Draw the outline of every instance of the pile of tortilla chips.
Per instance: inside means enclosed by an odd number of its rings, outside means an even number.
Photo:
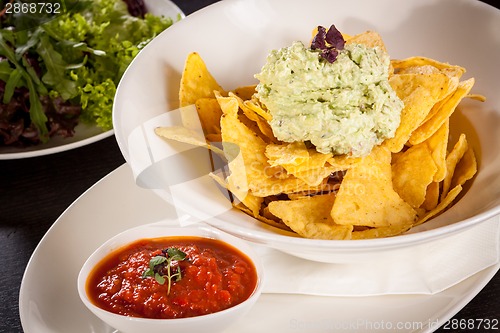
[[[255,86],[239,87],[232,91],[225,91],[211,75],[199,54],[191,53],[187,58],[180,86],[180,106],[195,105],[202,125],[206,142],[194,142],[188,131],[171,127],[156,129],[156,133],[162,137],[206,146],[226,157],[230,173],[227,177],[214,173],[212,177],[234,195],[233,206],[265,223],[295,232],[302,237],[334,240],[376,238],[398,235],[442,212],[453,203],[461,191],[465,182],[473,177],[477,170],[475,155],[463,133],[456,143],[449,142],[450,117],[463,97],[483,98],[469,94],[475,79],[461,80],[465,68],[421,57],[391,61],[390,84],[404,103],[400,124],[395,136],[373,149],[370,155],[360,158],[318,153],[315,149],[302,142],[284,143],[275,138],[268,122],[271,116],[254,96]],[[370,32],[345,37],[347,43],[361,43],[386,50],[378,33]],[[222,142],[222,150],[215,148],[213,142]]]

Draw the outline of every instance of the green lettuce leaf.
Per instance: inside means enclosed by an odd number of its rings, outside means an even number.
[[[47,71],[42,78],[43,82],[59,92],[60,95],[64,100],[68,100],[78,95],[77,87],[75,82],[66,78],[66,67],[68,64],[64,61],[62,57],[52,46],[47,35],[41,35],[40,41],[36,50],[40,56],[42,58]]]
[[[3,99],[4,103],[11,97],[15,87],[23,86],[29,89],[30,117],[42,136],[42,141],[48,141],[47,119],[39,97],[48,95],[49,99],[60,98],[82,107],[80,120],[86,123],[95,124],[104,130],[112,129],[112,108],[117,86],[126,69],[137,55],[154,37],[173,24],[173,19],[146,14],[143,19],[131,16],[124,1],[120,0],[60,0],[65,9],[64,13],[48,21],[34,25],[27,17],[15,18],[22,29],[1,28],[0,39],[0,54],[8,60],[0,58],[0,80],[6,82],[6,92]],[[38,64],[32,65],[34,59],[38,59]]]

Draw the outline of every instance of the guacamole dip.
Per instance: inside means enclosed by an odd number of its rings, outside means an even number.
[[[400,122],[400,113],[404,104],[397,96],[389,84],[388,80],[389,56],[378,48],[370,48],[360,44],[347,44],[338,54],[334,62],[325,61],[318,52],[305,47],[302,42],[294,42],[291,46],[272,51],[260,73],[255,75],[259,82],[256,95],[267,108],[272,116],[270,123],[274,134],[279,140],[286,142],[310,142],[315,146],[317,151],[322,153],[347,154],[354,156],[365,156],[378,144],[387,138],[393,137]]]

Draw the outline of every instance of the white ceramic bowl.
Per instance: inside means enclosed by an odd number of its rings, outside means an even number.
[[[117,140],[124,157],[133,169],[138,185],[150,188],[175,205],[182,219],[202,219],[215,226],[245,239],[264,244],[300,257],[325,262],[340,262],[356,260],[371,260],[379,253],[430,241],[462,231],[500,213],[500,93],[500,67],[496,64],[500,56],[500,11],[476,0],[443,1],[439,0],[383,0],[379,1],[361,0],[346,1],[332,0],[291,1],[287,0],[229,0],[219,2],[189,16],[160,35],[142,51],[129,68],[118,88],[114,109],[114,127]],[[186,56],[194,50],[201,55],[211,73],[225,89],[257,83],[252,76],[260,70],[270,50],[289,45],[295,40],[309,41],[312,28],[318,25],[328,26],[333,23],[341,31],[352,34],[374,29],[381,34],[392,58],[399,59],[419,55],[463,66],[468,70],[463,79],[475,76],[476,82],[472,92],[487,96],[487,102],[464,100],[452,118],[452,141],[456,141],[458,130],[466,133],[469,142],[478,154],[479,169],[476,177],[466,189],[460,201],[444,213],[403,235],[391,238],[353,241],[330,241],[303,239],[261,223],[231,207],[216,185],[204,176],[211,171],[210,157],[203,149],[164,141],[153,133],[153,128],[158,125],[179,124],[176,112],[165,113],[178,107],[179,83]]]
[[[87,308],[104,322],[123,333],[141,333],[146,332],[153,333],[176,332],[220,332],[246,314],[255,303],[261,294],[263,283],[263,268],[259,258],[250,245],[238,238],[208,226],[201,225],[186,227],[173,227],[171,223],[159,222],[129,229],[113,237],[100,246],[87,260],[82,267],[78,277],[77,285],[80,298]],[[167,237],[170,236],[197,236],[215,239],[228,243],[248,256],[253,262],[256,268],[258,279],[255,289],[249,298],[236,306],[214,313],[196,317],[173,319],[149,319],[130,317],[113,313],[102,309],[93,304],[88,298],[85,288],[86,280],[93,267],[108,254],[120,247],[143,238]]]

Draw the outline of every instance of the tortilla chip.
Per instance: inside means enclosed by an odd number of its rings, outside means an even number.
[[[477,171],[477,163],[473,149],[469,145],[468,148],[465,152],[463,156],[458,163],[455,168],[451,182],[451,188],[455,187],[458,185],[464,185],[466,181],[467,181],[473,178]]]
[[[386,53],[387,53],[387,50],[382,38],[377,32],[371,31],[366,31],[364,32],[353,36],[349,36],[346,40],[346,44],[362,44],[368,47],[373,48],[378,47]]]
[[[438,182],[432,181],[428,186],[426,192],[425,200],[424,201],[420,207],[427,211],[429,211],[435,208],[436,208],[437,204],[438,204],[439,200],[440,183]]]
[[[418,56],[416,57],[411,57],[404,59],[392,59],[391,62],[394,69],[396,73],[409,67],[422,66],[431,66],[443,71],[449,70],[456,71],[459,77],[465,73],[465,68],[447,63],[438,61],[427,57]]]
[[[251,191],[253,195],[263,197],[283,193],[291,193],[311,189],[306,183],[294,177],[280,178],[273,176],[272,167],[268,162],[265,153],[267,143],[263,140],[238,119],[238,100],[234,97],[226,97],[218,96],[217,99],[220,103],[223,114],[221,121],[222,136],[224,151],[229,162],[229,168],[231,173],[228,179],[239,189]]]
[[[292,231],[289,227],[280,220],[275,218],[274,219],[264,215],[255,216],[256,219],[270,226],[283,230],[288,231]],[[234,207],[243,212],[251,216],[253,215],[252,211],[247,207],[241,203],[237,203],[239,204],[234,205]]]
[[[447,194],[439,203],[435,208],[425,214],[420,218],[418,220],[414,225],[415,226],[419,225],[425,222],[431,218],[436,216],[446,210],[446,209],[455,199],[461,191],[462,190],[462,186],[461,185],[457,185],[457,186],[447,193]]]
[[[257,218],[260,214],[261,206],[264,200],[262,197],[257,197],[252,195],[248,190],[238,197],[239,191],[229,180],[224,178],[223,174],[218,170],[220,172],[212,172],[208,175],[217,182],[219,185],[232,193],[237,198],[235,199],[233,198],[232,202],[233,206],[243,210],[242,207],[245,207],[245,212],[252,216]]]
[[[244,205],[244,206],[248,208],[251,213],[252,217],[258,218],[260,215],[260,210],[264,199],[262,197],[258,197],[251,194],[252,193],[247,193],[247,194],[240,203]],[[229,188],[231,189],[232,187],[230,184]],[[233,205],[237,203],[233,202]]]
[[[407,231],[411,228],[412,224],[408,223],[399,225],[382,227],[370,228],[363,230],[358,231],[354,230],[351,235],[351,240],[367,239],[387,237],[391,237],[399,235]]]
[[[205,63],[198,53],[192,51],[188,56],[185,62],[184,68],[181,79],[180,84],[179,98],[181,107],[197,103],[195,102],[202,98],[211,98],[215,97],[213,91],[215,90],[223,92],[224,90],[217,82],[208,70]]]
[[[269,163],[274,166],[278,165],[284,168],[288,174],[292,175],[302,180],[310,186],[318,186],[333,172],[338,171],[337,169],[331,166],[325,166],[327,160],[331,158],[332,154],[323,154],[318,152],[314,149],[308,149],[304,143],[300,142],[293,142],[295,143],[270,144],[266,149],[266,155],[269,159]]]
[[[420,125],[424,120],[434,105],[442,98],[442,87],[448,84],[449,80],[447,76],[438,72],[437,74],[404,74],[392,76],[389,81],[398,96],[404,102],[404,107],[401,113],[401,117],[400,124],[396,131],[395,136],[384,141],[384,145],[388,147],[391,152],[400,152],[412,134]]]
[[[397,74],[433,74],[440,73],[439,69],[431,65],[414,65],[410,66],[398,69]]]
[[[449,79],[448,84],[442,87],[441,96],[441,100],[451,94],[458,86],[459,80],[465,71],[464,68],[444,63],[440,63],[431,59],[421,58],[417,59],[411,58],[400,61],[396,60],[390,62],[395,66],[396,66],[395,71],[399,74],[445,74]],[[428,116],[432,114],[432,109]]]
[[[451,115],[453,113],[460,102],[469,92],[474,84],[474,79],[473,78],[460,82],[458,87],[454,93],[446,99],[443,103],[439,105],[439,110],[432,117],[417,128],[411,135],[409,139],[410,144],[414,145],[424,141],[435,133]]]
[[[447,172],[446,176],[443,181],[443,185],[442,189],[441,198],[442,199],[446,196],[450,188],[455,169],[458,163],[468,149],[468,145],[465,134],[462,133],[459,138],[459,139],[455,145],[452,150],[448,155],[446,159]]]
[[[486,101],[486,97],[484,95],[476,94],[469,94],[465,97],[468,98],[482,102],[485,102]]]
[[[425,123],[431,119],[437,114],[440,112],[442,112],[441,109],[443,105],[449,102],[449,100],[460,86],[460,82],[458,78],[456,77],[451,77],[450,79],[450,83],[445,94],[443,94],[444,98],[443,98],[436,103],[432,108],[422,123],[422,124]]]
[[[220,156],[224,156],[224,152],[217,147],[208,143],[205,139],[198,131],[194,131],[188,128],[180,126],[175,126],[171,127],[158,127],[154,129],[155,133],[159,136],[164,138],[197,146],[204,147],[211,150],[216,153]]]
[[[446,158],[447,150],[449,135],[449,119],[443,123],[443,124],[431,137],[424,141],[428,148],[431,153],[432,157],[437,168],[433,181],[436,182],[440,182],[445,178],[447,170],[446,163]]]
[[[222,111],[220,108],[219,104],[215,98],[203,98],[196,100],[195,104],[199,118],[199,120],[201,123],[205,137],[212,135],[216,135],[220,137],[221,133],[220,126],[220,119],[222,115]]]
[[[278,142],[273,133],[271,127],[268,122],[252,109],[245,104],[243,99],[234,93],[230,92],[228,95],[237,99],[239,106],[246,118],[256,124],[247,124],[247,126],[253,127],[257,126],[259,130],[255,132],[261,133],[260,137],[269,142]]]
[[[237,87],[233,92],[237,97],[243,100],[250,100],[254,94],[255,92],[256,85],[247,85],[249,86],[245,86]]]
[[[352,226],[348,225],[341,225],[335,224],[330,215],[330,213],[335,197],[334,193],[326,195],[320,195],[294,200],[285,200],[273,201],[269,203],[269,209],[272,214],[282,219],[284,223],[290,227],[294,231],[301,236],[306,238],[338,240],[349,239],[351,236]]]
[[[343,179],[331,212],[334,221],[338,224],[375,227],[386,226],[394,226],[412,223],[415,217],[416,213],[412,207],[402,199],[394,190],[392,186],[392,176],[390,160],[391,156],[389,151],[383,147],[375,147],[371,154],[366,157],[352,168],[347,170]]]
[[[327,161],[329,165],[338,170],[346,170],[354,166],[358,163],[362,161],[363,158],[359,157],[351,157],[347,155],[335,155],[328,159]]]
[[[425,199],[428,185],[432,182],[437,169],[433,158],[426,144],[422,144],[411,147],[407,150],[399,155],[396,161],[392,165],[392,180],[394,189],[405,202],[409,204],[414,208],[420,207]]]
[[[296,142],[292,143],[274,144],[269,144],[266,148],[265,152],[266,156],[269,160],[269,163],[273,166],[279,165],[282,166],[296,166],[301,164],[305,162],[309,159],[309,153],[304,143],[302,142]]]
[[[244,105],[260,116],[268,122],[272,120],[272,117],[270,113],[265,110],[264,109],[262,105],[257,101],[253,100],[244,100]]]

